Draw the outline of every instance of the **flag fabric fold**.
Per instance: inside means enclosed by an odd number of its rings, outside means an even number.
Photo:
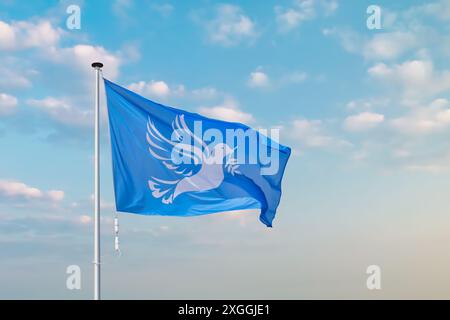
[[[289,147],[284,146],[243,124],[212,119],[193,113],[162,105],[147,99],[108,80],[104,79],[107,101],[111,144],[116,211],[148,215],[190,216],[249,209],[261,209],[260,220],[270,228],[280,201],[282,179],[291,151]],[[276,169],[269,173],[271,164]],[[266,159],[271,159],[277,163],[271,163]]]

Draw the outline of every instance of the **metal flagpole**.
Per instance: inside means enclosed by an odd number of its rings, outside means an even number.
[[[99,160],[100,156],[99,151],[99,127],[100,123],[99,104],[99,100],[100,72],[103,64],[99,62],[94,62],[91,66],[95,69],[96,75],[95,106],[95,127],[94,158],[94,227],[94,296],[94,300],[101,300],[100,288],[101,290],[100,283],[100,182],[99,180],[100,176]]]

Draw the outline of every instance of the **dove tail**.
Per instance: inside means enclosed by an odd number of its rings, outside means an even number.
[[[153,177],[151,177],[151,178],[148,182],[149,187],[152,192],[153,197],[157,198],[161,198],[162,203],[166,204],[170,204],[173,202],[175,189],[179,180],[164,180]]]

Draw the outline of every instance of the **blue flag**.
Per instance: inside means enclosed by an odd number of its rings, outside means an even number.
[[[105,79],[111,142],[116,210],[147,215],[189,216],[248,209],[261,209],[260,220],[270,228],[280,201],[282,177],[291,152],[290,148],[279,144],[266,133],[254,130],[243,124],[215,120],[193,113],[158,104]]]

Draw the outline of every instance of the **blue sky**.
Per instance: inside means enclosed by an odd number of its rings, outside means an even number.
[[[273,229],[267,229],[258,221],[256,212],[188,218],[144,217],[120,213],[122,257],[116,257],[113,250],[112,220],[114,216],[112,182],[106,111],[102,94],[102,229],[104,298],[450,298],[448,231],[450,147],[450,86],[449,43],[450,1],[339,1],[335,0],[239,1],[38,1],[28,2],[1,0],[0,7],[0,143],[3,151],[0,160],[0,298],[90,298],[92,294],[93,91],[94,77],[90,62],[102,60],[106,78],[156,101],[221,119],[244,122],[254,127],[279,127],[282,142],[294,150],[284,178],[284,192]],[[382,267],[383,289],[375,292],[365,289],[366,268],[373,263]],[[70,291],[65,288],[66,266],[77,264],[82,268],[82,291]],[[372,4],[381,6],[382,29],[372,31],[366,27],[367,7]],[[81,7],[81,30],[68,30],[66,8],[73,3]]]

